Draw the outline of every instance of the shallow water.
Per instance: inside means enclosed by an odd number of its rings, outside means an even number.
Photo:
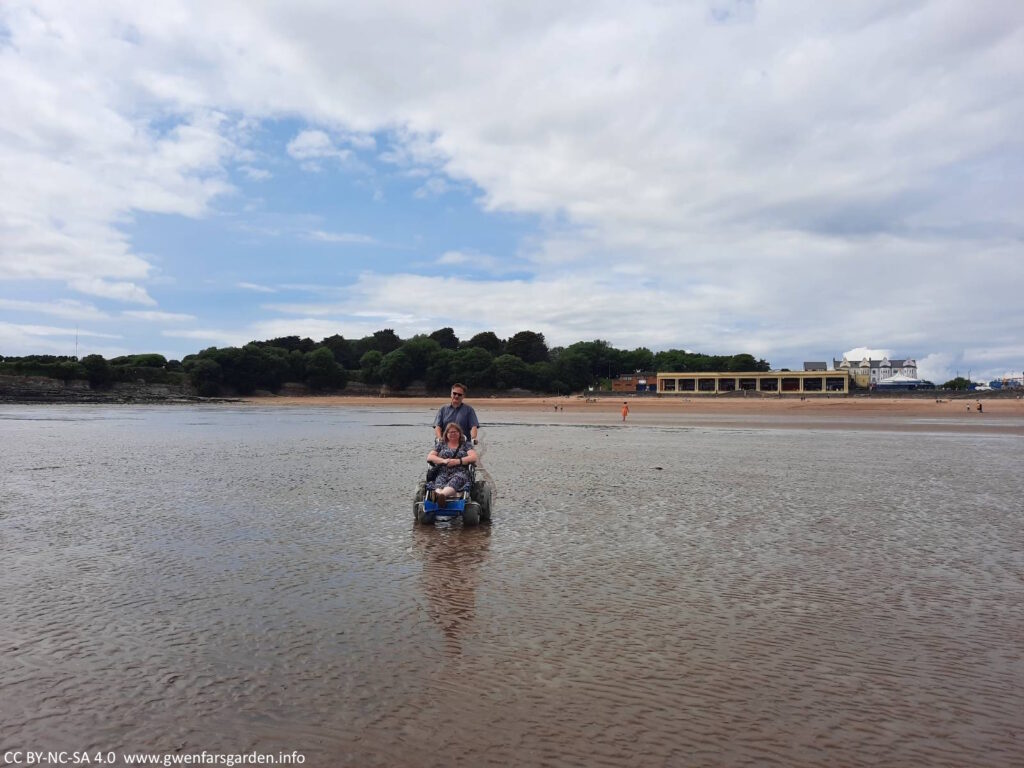
[[[498,490],[492,526],[415,526],[410,497],[429,445],[429,409],[13,407],[0,408],[0,749],[304,753],[307,766],[598,765],[749,765],[1008,766],[1024,764],[1024,542],[1020,435],[900,432],[702,425],[585,424],[555,416],[485,412],[485,460]]]

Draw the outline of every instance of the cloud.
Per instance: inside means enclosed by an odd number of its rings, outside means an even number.
[[[306,130],[301,132],[288,143],[287,151],[290,156],[300,161],[304,161],[302,167],[306,170],[318,172],[320,167],[314,160],[333,159],[344,163],[352,157],[352,151],[336,147],[330,138],[325,132],[318,130]]]
[[[493,275],[505,274],[522,270],[524,266],[509,259],[503,259],[487,254],[469,251],[450,250],[445,252],[437,259],[436,263],[442,266],[450,266],[487,273]]]
[[[423,199],[440,196],[451,190],[453,187],[446,179],[439,177],[432,177],[414,191],[415,198]]]
[[[216,346],[240,346],[257,339],[241,329],[225,329],[203,328],[201,329],[166,329],[161,331],[161,336],[166,338],[181,339],[207,344],[211,343]]]
[[[266,181],[272,178],[273,174],[268,170],[247,165],[243,165],[238,168],[249,180],[256,181]]]
[[[865,359],[874,360],[891,359],[894,357],[901,359],[894,355],[892,351],[888,349],[876,349],[865,347],[857,347],[843,352],[840,358],[844,357],[851,362],[858,362]]]
[[[399,275],[366,275],[352,289],[367,302],[385,301],[383,316],[430,323],[440,318],[433,308],[409,310],[415,283],[451,287],[481,302],[476,322],[505,328],[543,322],[553,338],[573,340],[578,334],[732,352],[736,347],[788,363],[836,354],[870,342],[902,356],[983,355],[990,366],[1010,366],[1024,324],[1024,5],[988,2],[493,4],[466,23],[464,5],[444,1],[423,14],[416,6],[379,5],[359,10],[310,3],[213,4],[4,3],[0,66],[0,176],[17,181],[0,193],[0,280],[48,280],[107,292],[92,295],[151,303],[143,287],[157,272],[124,232],[138,212],[207,217],[220,199],[236,193],[225,169],[238,162],[255,168],[252,144],[259,127],[287,119],[298,124],[287,155],[307,166],[351,173],[360,152],[422,181],[412,193],[423,207],[438,195],[476,195],[477,205],[495,215],[524,214],[541,223],[515,248],[536,279],[439,282],[406,266]],[[492,249],[486,237],[438,245],[452,254]],[[344,301],[345,318],[382,305]]]
[[[120,301],[153,306],[157,304],[142,287],[129,282],[112,282],[98,278],[79,278],[69,282],[69,287],[82,293]]]
[[[122,338],[121,335],[96,332],[85,329],[25,324],[0,323],[0,326],[3,330],[5,335],[15,333],[30,336],[49,336],[95,338],[115,339]]]
[[[104,349],[112,356],[126,352],[118,347],[103,347],[99,340],[110,339],[121,339],[119,335],[94,332],[87,329],[82,329],[14,323],[0,321],[0,348],[5,356],[18,356],[42,354],[64,355],[69,356],[77,354],[83,356]]]
[[[362,244],[374,244],[378,241],[373,237],[368,235],[356,233],[336,232],[329,232],[321,230],[316,230],[308,233],[307,238],[315,241],[333,243]]]
[[[276,289],[271,287],[266,286],[249,282],[241,282],[236,284],[237,287],[250,291],[261,293],[276,293]]]
[[[75,320],[104,320],[109,319],[109,315],[90,304],[75,300],[66,299],[46,302],[0,299],[0,309],[22,312],[28,314],[42,314]]]
[[[138,320],[154,322],[173,322],[192,321],[196,319],[194,315],[179,313],[175,313],[155,311],[123,311],[121,314],[126,317]]]

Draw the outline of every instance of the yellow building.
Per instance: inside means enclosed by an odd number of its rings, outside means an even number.
[[[657,373],[657,394],[676,395],[713,395],[744,391],[755,393],[765,393],[786,395],[825,394],[849,394],[850,376],[848,371],[774,371],[770,372],[712,372],[690,373]]]

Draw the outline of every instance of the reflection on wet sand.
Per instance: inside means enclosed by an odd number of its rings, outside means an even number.
[[[476,616],[476,593],[481,569],[487,557],[491,534],[490,525],[464,527],[458,522],[445,523],[440,522],[432,526],[415,525],[412,534],[415,552],[424,564],[419,586],[428,603],[430,616],[443,634],[445,654],[451,656],[461,653],[460,637]]]
[[[434,411],[26,408],[1,423],[0,483],[0,752],[9,749],[120,749],[179,754],[301,751],[307,767],[538,765],[635,766],[1024,766],[1024,610],[1021,437],[1014,434],[846,430],[662,423],[649,428],[568,424],[487,413],[488,467],[501,493],[492,526],[413,525],[409,488],[423,472],[423,433]]]

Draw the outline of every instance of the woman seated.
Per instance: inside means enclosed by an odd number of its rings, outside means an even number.
[[[428,454],[427,462],[440,468],[434,479],[426,483],[429,499],[443,506],[447,500],[458,496],[466,490],[470,482],[469,467],[478,460],[477,454],[472,445],[466,438],[460,426],[455,421],[446,425],[441,439],[436,442],[433,450]]]

